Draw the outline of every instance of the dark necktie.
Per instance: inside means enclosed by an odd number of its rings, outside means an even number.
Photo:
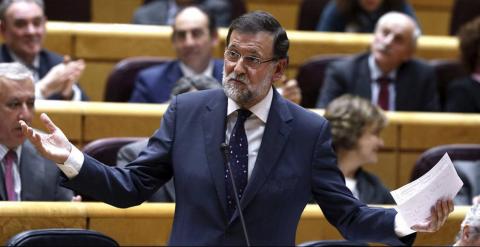
[[[10,201],[16,201],[15,188],[13,169],[13,167],[16,161],[17,157],[15,151],[11,150],[9,150],[5,156],[4,159],[4,178],[5,186],[7,194],[7,199]]]
[[[238,117],[230,137],[229,144],[229,161],[235,182],[239,200],[241,199],[248,180],[248,143],[245,131],[244,124],[247,118],[251,115],[250,111],[243,109],[238,109]],[[225,171],[225,178],[228,215],[230,219],[236,208],[233,188],[231,182],[230,175],[227,169]]]
[[[379,84],[380,88],[378,98],[378,105],[384,110],[389,110],[389,85],[391,81],[392,80],[388,77],[382,76],[377,79],[377,81]]]

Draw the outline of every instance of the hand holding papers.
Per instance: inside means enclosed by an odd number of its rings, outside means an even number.
[[[459,191],[463,184],[461,180],[458,176],[448,155],[446,153],[439,162],[428,172],[416,180],[398,189],[391,192],[392,195],[397,204],[397,210],[400,215],[405,221],[409,227],[420,224],[424,224],[428,222],[430,217],[432,214],[431,207],[440,205],[436,202],[441,199],[452,199]]]

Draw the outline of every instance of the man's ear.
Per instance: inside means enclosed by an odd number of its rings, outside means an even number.
[[[0,20],[0,32],[2,35],[3,36],[5,32],[6,28],[6,24],[4,20]]]
[[[216,47],[218,45],[219,41],[219,35],[217,30],[213,31],[210,35],[212,44],[212,46]]]
[[[464,241],[469,241],[469,227],[470,226],[466,225],[463,227],[461,239]]]
[[[282,77],[284,74],[288,64],[288,62],[287,58],[283,58],[278,61],[275,66],[275,70],[272,76],[272,81],[279,81]]]

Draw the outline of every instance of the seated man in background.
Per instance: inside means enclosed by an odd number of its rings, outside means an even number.
[[[480,246],[480,204],[474,204],[469,211],[461,224],[460,232],[457,234],[456,241],[454,246]]]
[[[189,76],[202,74],[213,77],[218,81],[222,80],[223,60],[213,59],[212,55],[214,47],[218,44],[218,34],[217,29],[211,17],[205,12],[197,7],[187,7],[179,12],[176,17],[173,25],[172,42],[176,51],[177,59],[160,65],[151,67],[141,71],[136,80],[134,90],[129,102],[156,103],[164,103],[170,100],[170,96],[173,88],[178,80],[184,76]]]
[[[172,91],[172,97],[176,95],[188,92],[210,89],[216,88],[220,88],[221,84],[213,78],[208,76],[202,75],[196,75],[194,76],[187,76],[183,77],[178,81]],[[138,157],[140,152],[146,148],[148,143],[148,137],[143,140],[139,141],[126,145],[119,150],[117,157],[117,166],[123,167],[134,160]],[[175,202],[175,191],[174,186],[173,179],[171,179],[156,192],[150,197],[149,202]]]
[[[133,23],[136,24],[161,25],[172,25],[174,22],[175,16],[178,10],[190,5],[196,5],[206,9],[209,12],[215,17],[215,22],[217,26],[228,27],[230,24],[232,16],[232,3],[228,0],[153,0],[141,6],[135,11],[133,18]]]
[[[404,0],[330,0],[323,10],[316,28],[317,31],[336,32],[352,32],[369,33],[373,32],[376,24],[380,17],[384,14],[391,11],[396,11],[404,13],[414,18],[415,18],[414,10],[408,2]]]
[[[33,74],[35,83],[35,95],[37,99],[78,100],[85,100],[88,98],[77,85],[77,81],[81,75],[85,67],[83,60],[74,61],[67,57],[63,57],[57,54],[42,48],[44,39],[46,34],[46,17],[44,13],[44,4],[42,0],[4,0],[0,5],[0,31],[3,38],[4,42],[0,49],[0,62],[19,62],[26,66]]]
[[[398,111],[439,111],[438,95],[434,70],[431,66],[419,60],[413,58],[416,48],[416,42],[420,34],[418,26],[414,20],[407,15],[396,12],[389,12],[381,17],[377,24],[371,46],[371,52],[358,55],[332,63],[327,67],[324,85],[321,89],[317,107],[324,108],[334,99],[346,93],[357,95],[369,100],[374,104],[385,110]]]
[[[461,27],[459,33],[461,59],[464,66],[469,75],[463,78],[460,78],[455,80],[449,84],[446,96],[446,111],[453,112],[480,113],[480,50],[479,46],[480,42],[480,17],[479,17]]]
[[[391,194],[378,177],[362,169],[362,165],[378,163],[378,151],[383,145],[383,141],[379,134],[387,124],[387,118],[379,107],[371,104],[370,102],[357,96],[347,95],[343,95],[330,103],[325,110],[325,118],[331,123],[332,139],[333,145],[337,154],[338,164],[339,168],[345,177],[347,187],[352,191],[353,195],[361,201],[367,204],[395,204]]]
[[[18,121],[21,120],[31,123],[34,115],[34,104],[35,100],[34,85],[31,72],[25,67],[18,63],[0,63],[0,159],[2,168],[0,170],[0,200],[19,201],[68,201],[73,199],[73,192],[59,185],[60,177],[60,172],[53,162],[44,158],[38,154],[33,146],[22,133]]]

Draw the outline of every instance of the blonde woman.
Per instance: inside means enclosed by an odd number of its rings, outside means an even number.
[[[360,97],[346,94],[336,99],[329,104],[325,111],[325,117],[330,121],[332,132],[332,141],[337,154],[339,167],[345,177],[347,187],[351,190],[355,197],[367,204],[393,204],[394,201],[390,194],[388,189],[384,186],[378,177],[362,169],[362,165],[374,163],[378,162],[378,151],[384,144],[380,134],[387,122],[385,115],[379,107]]]

